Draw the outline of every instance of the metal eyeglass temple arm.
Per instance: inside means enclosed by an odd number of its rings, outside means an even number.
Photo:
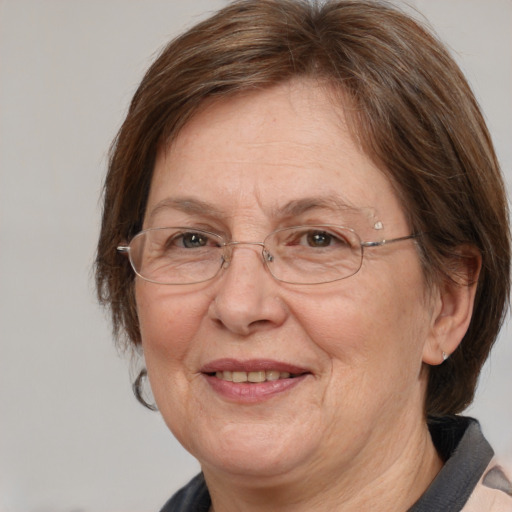
[[[416,233],[418,234],[413,234],[401,237],[390,239],[385,239],[381,241],[371,242],[361,242],[361,246],[366,247],[376,247],[381,246],[392,243],[416,238],[422,235],[421,233]]]

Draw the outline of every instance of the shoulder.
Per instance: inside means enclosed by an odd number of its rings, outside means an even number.
[[[164,506],[160,512],[208,512],[211,502],[204,478],[202,473],[193,478],[190,482],[177,492],[172,497]]]
[[[454,512],[512,512],[512,493],[510,473],[495,460],[493,450],[483,435],[479,423],[472,418],[457,416],[432,418],[429,422],[431,436],[438,452],[445,462],[444,466],[426,491],[408,512],[429,512],[433,511]]]
[[[506,468],[494,458],[493,458],[480,479],[462,512],[479,512],[483,511],[494,512],[512,512],[512,469]]]

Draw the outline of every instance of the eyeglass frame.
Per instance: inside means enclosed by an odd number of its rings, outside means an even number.
[[[277,229],[269,233],[262,242],[240,241],[226,241],[224,236],[213,232],[188,226],[178,226],[158,227],[148,228],[140,231],[133,236],[129,243],[119,245],[115,248],[120,254],[128,256],[132,268],[135,274],[145,281],[160,285],[171,286],[192,285],[207,282],[215,278],[224,267],[225,264],[230,262],[232,258],[226,259],[223,251],[221,263],[215,274],[208,278],[198,281],[179,283],[164,283],[145,277],[138,272],[132,258],[130,245],[134,239],[148,232],[158,230],[173,229],[184,230],[212,235],[223,242],[220,247],[224,250],[230,246],[249,245],[254,245],[262,247],[262,256],[265,268],[269,271],[270,275],[276,280],[287,284],[308,286],[313,285],[325,284],[334,282],[349,278],[358,273],[362,266],[365,248],[381,247],[390,244],[420,237],[424,233],[412,233],[408,235],[379,241],[362,241],[358,233],[353,229],[342,225],[328,224],[316,224],[308,225],[306,224]],[[359,267],[352,274],[327,281],[308,283],[289,281],[276,277],[267,263],[272,261],[273,257],[265,245],[265,241],[271,236],[281,231],[291,230],[300,228],[339,228],[349,231],[355,235],[359,241],[359,245],[361,249],[361,255]]]

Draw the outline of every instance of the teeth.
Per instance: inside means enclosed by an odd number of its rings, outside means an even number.
[[[255,383],[260,382],[264,382],[266,379],[266,372],[264,371],[252,371],[254,372],[249,372],[247,375],[247,381]]]
[[[238,383],[246,383],[244,382],[258,383],[268,381],[274,381],[280,379],[286,379],[291,377],[290,372],[280,372],[276,370],[271,370],[267,371],[254,371],[250,372],[238,371],[222,371],[216,372],[216,377],[222,380]]]
[[[271,381],[278,380],[280,377],[280,372],[278,371],[267,371],[266,374],[266,379],[267,381]]]
[[[232,381],[236,383],[240,383],[247,382],[248,379],[247,374],[246,372],[242,372],[236,371],[232,373]]]
[[[216,372],[216,377],[223,380],[229,381],[233,381],[232,371],[225,371],[223,372]]]

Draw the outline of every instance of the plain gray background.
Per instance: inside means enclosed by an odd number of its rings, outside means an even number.
[[[108,320],[95,302],[91,271],[100,215],[99,198],[109,144],[120,124],[139,79],[158,49],[172,36],[226,2],[220,0],[182,1],[159,0],[0,0],[0,512],[73,512],[156,511],[175,490],[197,471],[198,465],[170,435],[159,416],[140,407],[130,393],[129,361],[118,356],[112,342]],[[424,13],[441,37],[448,43],[470,80],[486,114],[507,179],[512,184],[512,50],[512,2],[508,0],[417,0],[409,3]],[[506,327],[481,379],[478,397],[468,413],[479,417],[489,439],[506,460],[512,462],[512,330]]]

